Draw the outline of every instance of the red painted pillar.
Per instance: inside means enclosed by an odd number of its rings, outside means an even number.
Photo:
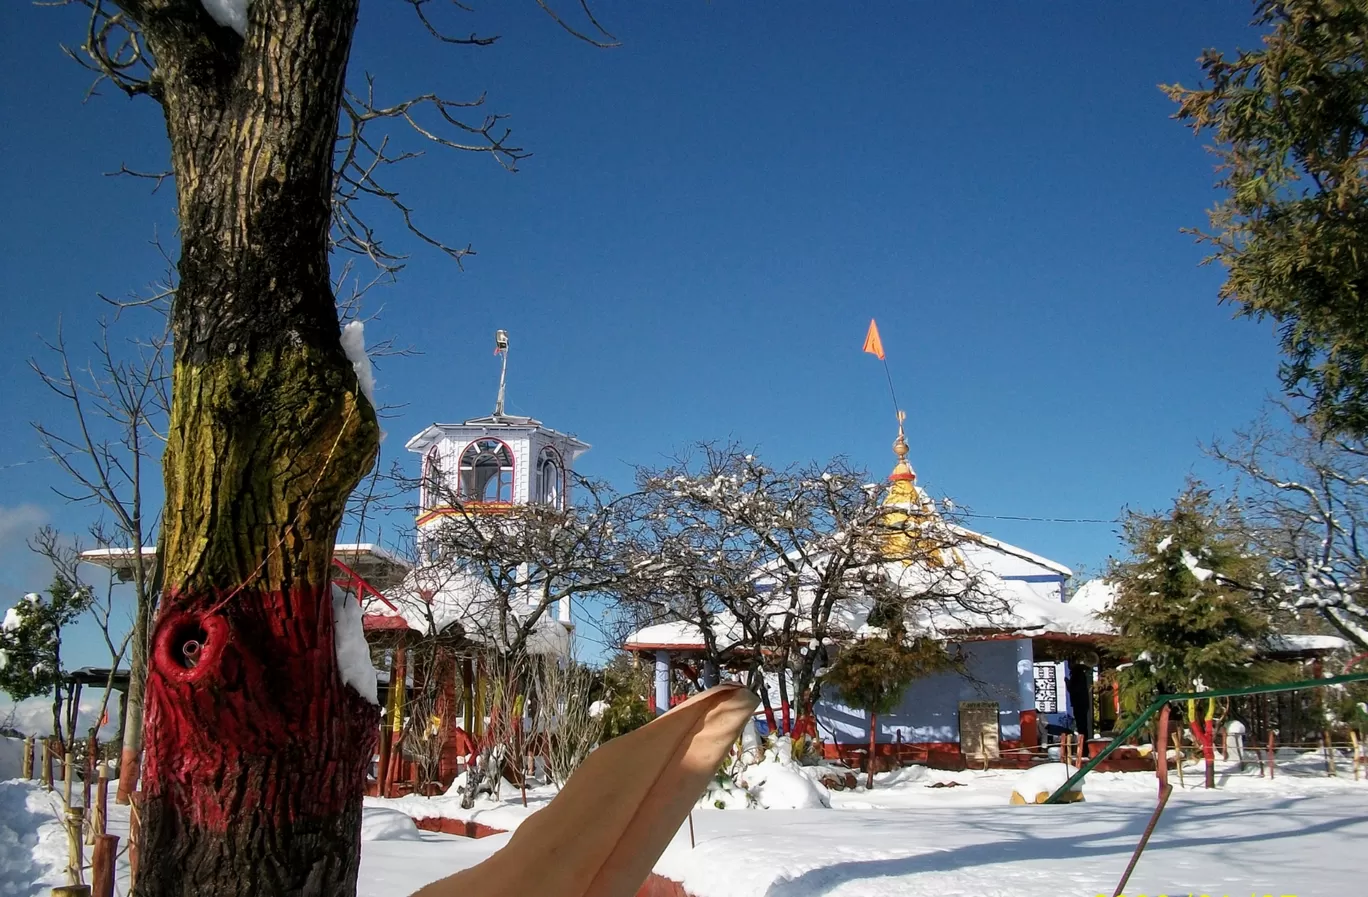
[[[1038,711],[1034,709],[1020,710],[1020,736],[1023,747],[1032,750],[1039,748]]]

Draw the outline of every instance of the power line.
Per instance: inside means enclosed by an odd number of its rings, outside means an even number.
[[[1038,522],[1065,523],[1098,524],[1117,524],[1122,522],[1118,519],[1082,518],[1066,518],[1011,515],[998,515],[962,512],[954,512],[961,516],[970,518]]]
[[[0,470],[5,470],[48,461],[55,460],[52,456],[41,458],[0,465]],[[60,457],[65,457],[65,454]]]

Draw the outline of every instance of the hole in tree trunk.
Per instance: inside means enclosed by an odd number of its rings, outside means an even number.
[[[163,624],[155,638],[155,655],[158,668],[165,674],[182,681],[191,681],[218,667],[224,645],[229,641],[226,622],[215,616],[205,616],[172,612],[171,618]]]
[[[193,669],[199,662],[204,653],[207,636],[202,626],[197,623],[187,621],[179,627],[171,643],[177,648],[173,653],[173,659],[177,661],[179,665],[186,669]]]

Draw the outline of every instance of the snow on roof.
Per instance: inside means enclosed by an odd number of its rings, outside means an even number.
[[[1098,578],[1084,583],[1072,597],[1069,602],[1071,606],[1089,611],[1095,614],[1100,613],[1110,608],[1117,596],[1117,590],[1115,585],[1106,579]]]
[[[680,621],[668,621],[642,628],[631,634],[625,641],[623,647],[628,650],[642,650],[654,648],[671,648],[703,650],[706,644],[701,627],[696,622]],[[741,641],[741,628],[733,615],[726,611],[715,616],[712,625],[714,643],[723,651]]]
[[[624,648],[629,650],[656,647],[673,647],[702,649],[704,645],[704,637],[700,627],[696,623],[684,621],[670,621],[644,627],[631,634],[624,643]]]
[[[476,642],[491,643],[497,640],[500,597],[490,584],[479,576],[462,571],[434,566],[423,566],[410,571],[399,585],[384,592],[384,597],[394,605],[393,610],[376,598],[367,596],[363,604],[366,628],[370,630],[405,628],[396,621],[402,620],[408,629],[425,635],[457,626],[466,638]],[[569,649],[570,627],[544,614],[536,623],[526,645],[531,653],[564,655]],[[515,601],[510,609],[513,625],[532,610],[531,606],[520,609]]]
[[[352,568],[372,586],[383,590],[399,580],[411,567],[410,563],[382,546],[374,543],[339,543],[334,546],[334,558]],[[133,578],[135,550],[130,547],[84,549],[79,555],[82,562],[111,569],[123,582]],[[157,549],[153,546],[142,546],[139,553],[149,574],[156,561]]]
[[[951,532],[971,543],[975,543],[1002,553],[1039,566],[1065,577],[1073,576],[1073,571],[1069,567],[1024,549],[954,524],[946,524]]]
[[[1271,652],[1280,653],[1314,652],[1319,653],[1328,653],[1349,648],[1351,644],[1345,639],[1337,636],[1317,635],[1274,635],[1267,640],[1267,647]]]
[[[1041,596],[1025,582],[1014,580],[999,580],[995,585],[998,595],[1006,605],[1005,613],[983,614],[968,618],[961,614],[950,614],[947,623],[957,623],[960,630],[973,629],[1007,631],[1023,634],[1108,635],[1114,632],[1111,625],[1086,608],[1077,607]],[[947,633],[956,632],[956,626],[938,622],[937,629]]]
[[[951,638],[986,634],[1101,636],[1112,634],[1111,626],[1088,610],[1040,596],[1026,581],[1003,579],[985,571],[975,575],[958,570],[931,572],[917,565],[888,564],[888,573],[910,591],[924,590],[933,583],[940,594],[953,594],[958,583],[967,602],[981,609],[969,609],[952,600],[917,607],[909,622],[915,630]],[[705,642],[696,622],[672,621],[645,627],[631,634],[623,644],[628,651],[667,648],[702,651]],[[862,601],[844,601],[833,610],[830,627],[836,632],[856,633],[864,630],[869,609]],[[714,623],[715,642],[722,649],[740,640],[738,627],[730,614],[719,614]],[[777,607],[774,612],[776,627],[783,614]],[[804,631],[805,622],[799,622],[798,629]]]
[[[120,560],[131,558],[133,550],[129,548],[116,547],[118,548],[100,548],[83,550],[80,555],[82,560],[97,564],[109,559]],[[157,549],[153,546],[142,546],[140,554],[145,558],[155,558]]]
[[[546,427],[539,421],[530,417],[504,415],[492,416],[471,419],[460,423],[433,423],[409,439],[404,446],[411,452],[422,452],[449,431],[474,429],[514,431],[539,431],[574,448],[576,457],[592,447],[575,436]]]

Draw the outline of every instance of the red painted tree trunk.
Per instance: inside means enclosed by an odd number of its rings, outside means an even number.
[[[1209,719],[1204,721],[1190,721],[1190,729],[1195,739],[1201,745],[1205,767],[1205,788],[1210,789],[1215,789],[1214,758],[1214,721]]]
[[[328,256],[338,111],[359,0],[251,0],[245,38],[213,22],[201,3],[190,0],[115,0],[138,26],[157,71],[149,89],[163,107],[176,182],[181,248],[171,319],[175,349],[169,433],[163,462],[165,503],[161,540],[162,599],[148,646],[138,870],[134,897],[348,897],[355,893],[362,795],[377,733],[378,709],[340,679],[330,586],[332,549],[348,496],[374,459],[379,437],[375,414],[341,345]]]
[[[876,755],[877,713],[870,712],[870,733],[867,766],[867,789],[872,789],[874,786],[874,778]]]

